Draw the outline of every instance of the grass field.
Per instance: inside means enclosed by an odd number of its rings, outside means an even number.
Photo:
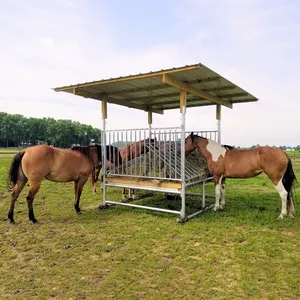
[[[277,220],[281,206],[281,201],[270,181],[264,176],[243,180],[228,180],[226,186],[227,202],[225,211],[215,213],[210,210],[183,225],[178,224],[174,215],[120,207],[115,207],[105,210],[97,210],[101,195],[92,195],[87,184],[82,195],[81,207],[84,212],[78,216],[73,209],[73,184],[61,184],[44,181],[34,203],[35,215],[40,223],[32,224],[27,217],[26,189],[21,195],[15,209],[15,225],[9,224],[6,217],[9,206],[10,196],[6,189],[6,172],[13,156],[9,154],[0,154],[0,233],[0,299],[182,299],[300,299],[300,189],[296,184],[296,219]],[[171,209],[180,207],[176,200],[165,200],[161,193],[136,202],[150,205],[157,205]],[[110,199],[119,199],[121,193],[120,189],[111,189],[108,194]],[[200,199],[188,199],[188,208],[200,207]],[[300,178],[300,161],[294,161],[295,174]]]
[[[12,154],[17,152],[20,150],[17,148],[0,148],[0,154]]]

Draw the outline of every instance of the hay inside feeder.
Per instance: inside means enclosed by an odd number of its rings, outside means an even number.
[[[148,153],[147,153],[129,161],[125,161],[120,165],[108,172],[108,176],[114,176],[114,174],[121,175],[125,175],[130,178],[131,175],[134,178],[139,177],[140,180],[157,179],[160,181],[168,181],[181,180],[181,158],[180,143],[170,142],[162,144],[164,145],[158,143],[155,145],[149,145]],[[193,151],[193,152],[186,154],[185,163],[185,170],[186,182],[207,178],[209,174],[206,161],[199,153],[198,151]]]

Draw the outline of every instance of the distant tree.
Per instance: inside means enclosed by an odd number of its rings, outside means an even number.
[[[300,151],[300,145],[298,145],[294,147],[295,151]]]
[[[45,143],[59,147],[66,148],[74,144],[88,145],[92,141],[99,143],[101,140],[101,130],[88,125],[82,124],[69,120],[56,120],[52,118],[27,118],[21,115],[11,115],[0,111],[0,147],[13,147],[33,145],[40,143]]]

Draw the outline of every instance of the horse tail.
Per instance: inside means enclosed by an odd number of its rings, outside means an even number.
[[[283,177],[282,182],[284,186],[284,187],[288,193],[287,200],[288,207],[293,206],[294,208],[294,204],[292,196],[292,189],[294,181],[297,180],[295,174],[293,170],[291,159],[288,156],[288,161],[287,168]]]
[[[19,167],[21,166],[21,162],[23,157],[25,153],[25,151],[23,151],[18,153],[14,156],[8,172],[8,188],[13,188],[16,184],[18,180],[19,174]],[[24,178],[25,176],[23,172]]]

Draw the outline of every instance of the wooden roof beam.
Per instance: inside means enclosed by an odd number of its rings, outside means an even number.
[[[177,93],[173,93],[157,95],[150,97],[150,96],[127,99],[127,101],[131,102],[135,102],[135,103],[139,102],[143,102],[150,101],[151,103],[151,105],[155,103],[162,103],[164,102],[160,101],[161,99],[170,98],[174,98],[174,97],[178,98],[178,91]],[[247,91],[242,93],[239,93],[222,95],[222,98],[225,99],[231,99],[237,97],[243,97],[248,95]],[[200,90],[206,92],[209,90],[207,89],[203,90]],[[168,100],[165,101],[169,102],[173,100],[172,99]],[[200,99],[204,99],[202,96]],[[213,89],[210,90],[214,91]]]
[[[148,105],[144,105],[136,104],[129,102],[126,100],[119,100],[109,97],[102,97],[104,96],[99,97],[99,95],[81,90],[77,88],[73,88],[73,94],[75,95],[82,96],[82,97],[94,99],[100,101],[104,100],[108,102],[109,103],[121,105],[145,111],[149,111],[149,109],[151,109],[152,112],[160,114],[163,114],[163,110],[161,109],[156,109],[149,108],[149,106]]]
[[[200,90],[190,85],[178,80],[171,77],[165,73],[165,74],[162,75],[162,82],[163,82],[169,85],[185,91],[187,92],[206,99],[214,103],[223,105],[229,108],[232,108],[232,103],[229,102],[218,97],[212,95],[206,92]]]
[[[216,104],[212,102],[207,100],[192,99],[188,99],[187,103],[188,101],[187,107],[194,107],[203,106],[214,105]],[[178,109],[179,107],[178,103],[170,102],[170,106],[164,106],[164,110],[174,109]],[[242,103],[253,102],[256,100],[250,99],[241,99],[241,101],[239,102],[238,100],[235,102],[234,103]],[[153,104],[153,109],[161,109],[160,104],[158,103],[154,105]],[[167,104],[169,103],[163,103],[163,105]]]

